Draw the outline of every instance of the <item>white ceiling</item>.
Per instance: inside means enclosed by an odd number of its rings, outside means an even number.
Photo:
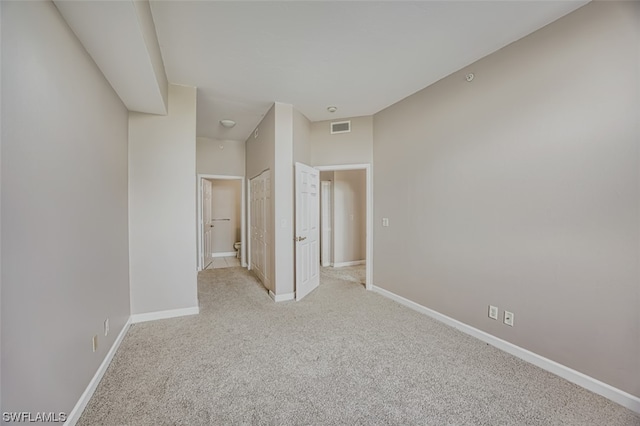
[[[371,115],[582,6],[588,0],[546,1],[372,1],[208,1],[152,0],[149,7],[145,1],[76,1],[56,0],[57,7],[129,109],[151,113],[165,113],[166,82],[198,87],[197,136],[245,141],[274,101],[292,104],[312,121]],[[238,123],[233,129],[222,128],[220,119],[232,119]],[[325,109],[332,104],[339,110],[332,115]]]
[[[151,7],[168,80],[173,83],[198,86],[197,135],[213,138],[245,140],[274,101],[292,104],[312,121],[374,114],[388,106],[584,5],[587,1],[393,1],[285,2],[151,1]],[[232,129],[223,129],[218,120],[234,119],[238,125]],[[330,105],[338,106],[338,111],[331,115],[326,109]]]

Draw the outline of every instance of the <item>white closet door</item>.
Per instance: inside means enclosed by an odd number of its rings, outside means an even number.
[[[270,173],[268,170],[250,180],[251,192],[251,265],[254,272],[266,288],[272,290],[269,277],[270,241],[271,232],[270,231],[270,211],[271,207],[270,200]]]

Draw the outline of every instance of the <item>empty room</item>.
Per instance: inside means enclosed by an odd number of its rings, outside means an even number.
[[[0,407],[2,422],[80,425],[375,424],[640,425],[640,2],[630,1],[199,1],[147,0],[93,1],[0,1]]]

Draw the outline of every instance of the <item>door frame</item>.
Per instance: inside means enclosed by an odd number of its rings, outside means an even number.
[[[320,238],[321,242],[320,257],[320,263],[322,267],[333,266],[333,215],[329,213],[329,218],[325,218],[324,209],[328,203],[332,211],[333,208],[333,182],[329,181],[320,181]],[[328,219],[331,225],[331,231],[328,238],[330,242],[328,245],[325,236],[325,219]],[[325,250],[329,252],[329,259],[325,258],[324,254]]]
[[[365,266],[366,270],[365,287],[368,290],[373,290],[373,215],[373,211],[372,164],[348,164],[346,165],[336,165],[312,166],[320,171],[337,171],[360,170],[365,170],[366,176],[366,253]]]
[[[198,244],[197,248],[198,254],[197,259],[198,271],[203,270],[204,253],[203,240],[204,231],[203,216],[203,185],[202,183],[204,179],[221,180],[241,180],[241,226],[241,263],[242,267],[246,267],[246,238],[245,219],[246,215],[245,200],[245,176],[240,176],[201,174],[197,174],[197,226]]]

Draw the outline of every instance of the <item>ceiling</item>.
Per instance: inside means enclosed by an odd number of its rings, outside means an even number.
[[[274,102],[290,103],[312,121],[371,115],[584,5],[589,0],[549,1],[512,0],[508,1],[473,0],[469,1],[238,1],[128,0],[103,2],[55,0],[57,7],[125,104],[130,110],[163,114],[166,110],[166,82],[198,87],[197,136],[245,141]],[[219,124],[223,118],[237,121],[235,128],[227,129]],[[334,114],[327,112],[328,105],[339,109]]]
[[[213,138],[245,140],[274,101],[292,104],[312,121],[371,115],[582,6],[588,1],[396,1],[374,2],[363,1],[313,2],[289,1],[285,2],[151,1],[151,8],[168,80],[172,83],[196,86],[198,90],[197,135]],[[224,129],[218,121],[227,118],[238,122],[234,129]],[[331,104],[339,108],[333,115],[326,110]]]

